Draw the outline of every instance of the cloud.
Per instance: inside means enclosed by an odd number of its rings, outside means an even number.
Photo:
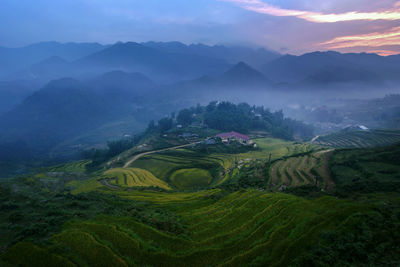
[[[282,8],[268,4],[260,0],[218,0],[220,1],[234,3],[247,10],[259,13],[264,14],[275,16],[286,17],[296,17],[308,21],[316,23],[331,23],[351,21],[362,20],[372,21],[379,20],[387,20],[391,21],[400,20],[400,2],[396,2],[392,8],[385,10],[373,12],[360,12],[354,11],[342,13],[333,14],[327,14],[319,12],[306,11],[287,9]]]
[[[361,47],[376,47],[391,46],[395,46],[400,44],[400,27],[395,27],[391,29],[384,32],[375,32],[366,34],[356,35],[337,37],[331,40],[324,42],[318,44],[328,49],[342,49],[356,47],[360,48]],[[396,54],[399,52],[387,50],[382,50],[381,54],[386,54],[384,55],[392,54]]]

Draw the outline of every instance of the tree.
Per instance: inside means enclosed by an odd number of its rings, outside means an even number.
[[[173,125],[173,120],[170,118],[163,118],[158,121],[158,126],[161,133],[163,133],[171,129]]]
[[[107,144],[108,148],[107,157],[110,158],[111,158],[133,147],[134,143],[133,144],[133,140],[127,139],[129,140],[125,140],[109,141]]]
[[[177,123],[185,126],[190,125],[193,121],[193,116],[192,112],[188,109],[184,109],[180,111],[177,117]]]
[[[151,120],[148,125],[147,128],[146,132],[147,130],[147,132],[151,132],[156,128],[154,120]]]
[[[196,106],[196,110],[195,108],[196,114],[198,114],[202,113],[202,106],[198,103]]]

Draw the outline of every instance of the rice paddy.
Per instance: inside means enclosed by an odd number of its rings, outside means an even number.
[[[89,221],[72,221],[66,224],[62,232],[52,237],[48,245],[40,247],[30,243],[18,244],[6,252],[4,258],[15,264],[27,265],[31,262],[40,262],[46,265],[55,259],[54,264],[61,266],[70,266],[74,264],[92,266],[208,266],[286,266],[303,253],[318,239],[322,232],[334,229],[356,213],[360,214],[368,212],[369,208],[362,204],[326,197],[311,201],[290,195],[255,191],[244,191],[230,194],[218,200],[205,197],[186,202],[184,196],[172,204],[168,202],[159,204],[174,210],[188,230],[186,236],[172,235],[140,223],[133,218],[101,216]],[[157,198],[166,193],[151,193]],[[16,255],[26,253],[29,257],[16,257]]]
[[[164,189],[169,190],[170,188],[167,183],[157,178],[150,172],[142,169],[132,168],[114,168],[104,173],[106,177],[110,178],[110,184],[115,185],[122,187],[158,187]]]
[[[364,148],[380,146],[385,146],[400,142],[400,131],[390,130],[371,130],[367,131],[343,131],[319,137],[312,143],[320,145],[337,148]]]
[[[333,189],[334,184],[331,177],[328,164],[329,157],[331,156],[332,151],[326,150],[295,157],[290,157],[285,159],[279,160],[272,164],[269,173],[270,179],[268,183],[268,187],[273,190],[282,190],[286,188],[308,185],[316,186],[326,190],[330,190]]]
[[[177,188],[181,190],[190,189],[196,189],[207,188],[207,187],[211,182],[213,178],[209,172],[206,170],[193,168],[191,169],[181,169],[174,172],[171,176],[170,180],[173,185]]]
[[[241,153],[232,154],[224,153],[211,153],[209,154],[196,152],[190,149],[182,149],[149,155],[143,157],[132,163],[132,167],[146,170],[150,172],[156,177],[171,184],[175,188],[181,190],[185,190],[197,188],[204,188],[206,180],[209,186],[217,186],[229,180],[237,171],[238,162],[242,161],[267,160],[271,153],[271,159],[278,159],[282,157],[308,152],[318,148],[318,146],[311,144],[303,144],[291,142],[270,138],[261,138],[254,140],[258,146],[257,150]],[[180,177],[184,177],[185,183],[176,183],[176,176]],[[193,180],[192,184],[188,181],[191,176]],[[193,168],[198,170],[195,172],[191,171]],[[202,183],[198,183],[201,179]]]
[[[384,253],[388,249],[393,251],[396,237],[385,246],[391,235],[385,229],[395,229],[390,220],[394,218],[390,209],[394,203],[400,203],[397,196],[381,200],[379,195],[367,196],[368,201],[357,201],[325,195],[317,198],[309,199],[286,193],[271,192],[308,185],[316,186],[333,195],[334,181],[352,193],[348,186],[360,185],[357,178],[364,179],[361,189],[365,190],[376,175],[380,175],[380,189],[391,190],[398,187],[398,146],[391,150],[385,148],[373,149],[335,150],[331,149],[317,150],[317,146],[286,142],[274,148],[273,140],[263,140],[262,149],[239,154],[201,154],[188,149],[183,149],[145,156],[133,164],[134,167],[110,169],[99,176],[81,181],[73,181],[68,184],[78,196],[69,202],[69,206],[76,205],[84,210],[85,204],[79,205],[79,198],[86,199],[85,192],[96,191],[93,197],[108,196],[110,203],[142,203],[142,206],[123,206],[127,213],[104,214],[87,217],[76,214],[63,223],[63,227],[44,242],[17,241],[1,255],[0,264],[4,262],[13,266],[305,266],[302,257],[316,247],[324,249],[327,255],[324,260],[332,265],[343,255],[341,248],[345,247],[351,254],[359,251],[371,254],[370,248],[375,252],[375,240],[385,240],[378,244],[384,248],[376,253]],[[268,173],[267,188],[228,190],[222,188],[206,189],[233,179],[252,166],[268,166],[266,158],[272,152],[272,165],[263,170]],[[99,183],[102,178],[119,190],[114,190]],[[330,241],[339,238],[339,245],[334,244],[327,249]],[[360,258],[364,260],[379,259],[378,256]],[[161,192],[155,192],[154,187],[165,189]],[[370,221],[375,228],[365,228]],[[326,236],[328,244],[320,245]],[[177,222],[181,228],[175,232]],[[145,190],[135,190],[140,187],[148,188]],[[388,226],[380,226],[389,221]],[[320,258],[319,252],[313,256]]]

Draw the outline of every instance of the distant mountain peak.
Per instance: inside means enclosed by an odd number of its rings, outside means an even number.
[[[77,88],[81,86],[81,82],[73,78],[62,78],[54,80],[53,80],[48,83],[48,84],[44,86],[43,90],[65,89],[76,88]]]
[[[130,73],[118,70],[107,72],[94,79],[96,80],[107,84],[108,83],[124,83],[128,82],[140,84],[154,85],[154,82],[144,74],[138,72]]]
[[[250,66],[244,62],[239,62],[224,74],[223,76],[227,78],[240,79],[249,79],[266,80],[266,78],[262,73],[255,69]]]
[[[269,80],[262,73],[255,69],[250,66],[244,62],[239,62],[221,76],[220,81],[225,84],[230,85],[265,85],[269,83]]]
[[[34,65],[45,64],[67,64],[68,62],[63,58],[59,56],[52,56],[42,61],[37,64]]]

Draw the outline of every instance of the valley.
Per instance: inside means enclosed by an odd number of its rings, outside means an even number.
[[[1,183],[2,197],[9,199],[1,204],[0,217],[3,231],[2,246],[10,246],[0,257],[4,264],[39,266],[73,266],[78,265],[123,266],[147,265],[158,266],[202,266],[206,265],[237,266],[249,265],[294,266],[306,264],[311,260],[334,264],[368,263],[380,263],[387,259],[396,260],[398,255],[391,253],[398,236],[392,232],[398,225],[399,217],[389,217],[399,211],[399,177],[391,175],[398,172],[398,144],[383,148],[353,149],[349,150],[326,148],[314,144],[291,142],[267,137],[254,139],[258,150],[235,153],[213,152],[222,149],[217,143],[204,152],[195,145],[143,154],[134,161],[127,157],[126,167],[109,168],[105,165],[89,173],[86,168],[90,161],[84,161],[48,168],[33,176],[22,177],[10,184]],[[45,203],[43,213],[16,212],[7,218],[7,207],[22,205],[25,200],[34,203]],[[383,237],[387,238],[380,251],[371,250],[371,241]],[[20,228],[29,221],[32,230],[27,231]],[[376,168],[375,164],[385,164],[392,167]],[[386,208],[381,206],[380,200],[391,204]],[[320,257],[322,249],[331,256]],[[385,178],[376,182],[376,173]],[[338,244],[346,246],[346,252],[338,248]],[[374,261],[364,255],[374,255]],[[13,227],[6,220],[15,222]],[[359,172],[355,177],[351,172]]]
[[[56,266],[291,266],[400,266],[400,133],[399,56],[329,51],[313,51],[294,55],[286,54],[284,46],[279,52],[264,47],[153,41],[127,41],[110,44],[45,42],[17,48],[0,48],[0,266]],[[115,9],[106,11],[116,17],[132,15]],[[182,25],[193,21],[184,19],[170,22]],[[154,20],[159,24],[171,19],[162,16]],[[241,1],[216,1],[221,4]],[[247,1],[251,7],[256,1]]]

